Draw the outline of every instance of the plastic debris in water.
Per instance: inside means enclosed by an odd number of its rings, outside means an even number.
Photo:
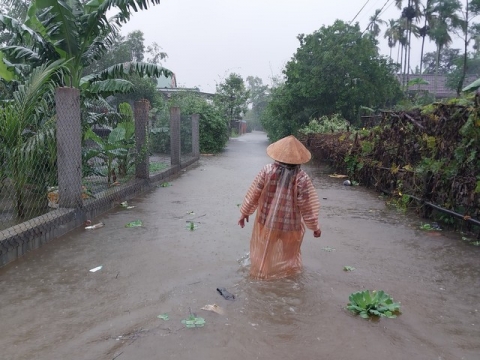
[[[221,296],[222,296],[227,300],[231,300],[231,301],[235,300],[235,295],[234,295],[229,292],[224,288],[217,288],[217,290]]]
[[[91,272],[96,272],[102,269],[103,266],[100,266],[96,267],[92,269],[88,270]]]
[[[246,254],[239,259],[237,260],[239,264],[243,267],[246,267],[250,265],[251,263],[249,254],[251,253],[247,252]]]
[[[224,315],[224,309],[219,306],[216,304],[208,304],[201,308],[201,310],[211,311],[221,315]]]
[[[352,184],[350,180],[345,180],[343,183],[344,186],[351,186]]]
[[[322,250],[327,251],[325,252],[330,252],[335,251],[335,248],[332,248],[327,246],[327,247],[322,248]]]
[[[144,223],[140,220],[136,220],[126,224],[125,227],[129,228],[136,227],[141,227],[143,224]]]
[[[161,314],[157,316],[157,318],[167,321],[169,320],[169,315],[165,313],[163,314]]]
[[[99,223],[94,225],[86,226],[85,229],[88,230],[97,229],[103,227],[105,224],[102,222]]]

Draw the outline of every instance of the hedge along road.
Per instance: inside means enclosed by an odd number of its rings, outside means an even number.
[[[359,187],[342,187],[342,180],[328,178],[326,168],[304,166],[314,179],[322,204],[320,219],[323,233],[318,240],[308,231],[303,244],[304,273],[295,279],[261,282],[249,280],[247,268],[238,261],[248,250],[252,222],[243,230],[236,225],[239,214],[238,205],[255,175],[270,160],[265,154],[267,139],[263,133],[255,132],[230,141],[224,154],[201,158],[199,165],[171,181],[172,186],[161,188],[129,202],[136,207],[128,211],[119,207],[93,222],[103,221],[105,226],[94,231],[76,230],[0,270],[0,336],[1,359],[284,359],[430,359],[479,359],[480,333],[479,249],[462,242],[457,234],[423,232],[417,228],[421,219],[407,217],[387,208],[377,194]],[[364,289],[384,290],[401,304],[403,313],[396,319],[364,320],[345,311],[349,293]],[[191,313],[206,320],[203,328],[185,328],[181,321]],[[200,309],[204,305],[216,303],[225,310],[225,316]],[[222,286],[237,296],[235,301],[226,301],[215,290]],[[138,218],[144,222],[141,228],[125,228],[125,224]],[[189,220],[195,221],[196,230],[189,230]],[[342,271],[346,265],[357,268],[352,272]],[[88,270],[101,265],[102,269],[93,273]],[[168,321],[156,316],[167,313]]]

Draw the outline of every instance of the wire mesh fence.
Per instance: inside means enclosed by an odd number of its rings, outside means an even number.
[[[10,261],[30,249],[38,247],[42,242],[22,246],[41,234],[45,241],[46,234],[66,221],[76,219],[70,227],[78,226],[79,213],[104,211],[111,207],[111,202],[136,192],[142,186],[137,186],[138,180],[144,180],[168,170],[178,170],[198,158],[198,140],[198,121],[192,121],[192,116],[180,116],[180,109],[175,108],[163,115],[151,114],[148,101],[135,102],[133,109],[125,106],[120,114],[113,114],[101,107],[91,107],[81,111],[79,92],[75,89],[63,88],[56,91],[56,122],[45,130],[31,127],[12,132],[12,142],[0,144],[0,265]],[[57,236],[62,232],[54,231],[52,237]],[[70,229],[62,225],[65,233]],[[5,257],[8,252],[16,254]]]

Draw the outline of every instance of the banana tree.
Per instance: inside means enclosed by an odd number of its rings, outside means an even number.
[[[135,143],[134,139],[135,131],[135,127],[133,122],[124,122],[118,124],[118,126],[111,131],[107,139],[104,140],[90,129],[86,133],[85,138],[94,141],[97,146],[86,151],[85,158],[89,160],[96,158],[102,159],[106,168],[104,175],[107,175],[107,183],[111,184],[115,166],[116,164],[120,175],[125,175],[130,167],[134,165],[134,151]]]
[[[35,0],[29,7],[24,23],[6,15],[0,15],[0,30],[7,31],[13,35],[7,45],[0,49],[0,58],[0,64],[0,77],[6,79],[15,75],[19,78],[41,64],[60,59],[64,60],[68,71],[64,77],[59,79],[59,86],[67,86],[81,89],[84,96],[109,95],[115,93],[124,93],[132,90],[132,84],[124,78],[132,74],[153,76],[170,75],[170,71],[158,65],[138,62],[118,64],[95,74],[83,76],[83,70],[103,56],[121,26],[128,21],[133,12],[148,8],[149,3],[153,5],[159,4],[161,0],[91,0],[87,2],[79,0]],[[117,14],[107,19],[107,13],[111,10],[118,10]]]
[[[53,98],[55,86],[55,82],[62,70],[62,61],[60,60],[48,65],[42,65],[32,70],[25,83],[19,86],[17,91],[13,92],[13,100],[0,104],[0,151],[3,157],[0,169],[0,179],[9,179],[12,187],[17,216],[23,219],[32,215],[32,204],[42,207],[47,205],[47,186],[56,184],[56,155],[55,120],[53,110]]]

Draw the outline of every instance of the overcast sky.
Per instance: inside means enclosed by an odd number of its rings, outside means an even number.
[[[271,77],[280,74],[285,64],[292,56],[298,47],[297,35],[301,33],[310,34],[324,25],[331,25],[337,19],[351,21],[363,6],[367,0],[288,0],[162,0],[161,4],[135,14],[132,18],[122,29],[123,34],[139,29],[144,33],[146,46],[156,41],[169,56],[163,65],[174,72],[179,86],[188,87],[198,86],[202,91],[215,92],[215,85],[223,80],[231,71],[240,74],[245,79],[248,75],[261,77],[266,84],[271,84]],[[394,0],[370,0],[356,19],[364,30],[375,10],[385,5],[382,19],[400,18],[400,11],[394,6]],[[412,67],[418,64],[420,55],[419,43],[412,41]],[[382,33],[380,47],[383,54],[388,55],[389,51]],[[434,51],[434,44],[428,44],[425,51]]]

